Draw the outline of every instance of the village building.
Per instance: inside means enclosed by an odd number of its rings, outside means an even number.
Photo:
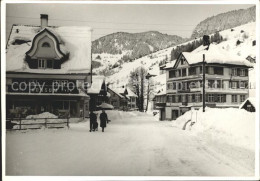
[[[248,98],[241,104],[239,108],[242,109],[244,109],[250,112],[255,112],[256,110],[256,99],[254,97],[250,97]]]
[[[153,99],[153,109],[155,110],[159,110],[159,120],[161,120],[161,121],[166,119],[165,115],[166,101],[166,88],[160,88],[162,89],[158,90]]]
[[[108,93],[110,94],[109,97],[109,101],[108,101],[115,109],[127,111],[128,110],[136,110],[137,108],[136,104],[137,100],[137,95],[130,89],[125,87],[117,88],[112,88],[108,87]]]
[[[202,46],[191,52],[182,52],[177,59],[169,63],[165,67],[166,73],[167,87],[166,94],[165,115],[161,116],[167,120],[176,120],[179,116],[192,109],[200,109],[203,105],[203,99],[202,95],[203,91],[203,53],[205,56],[205,102],[207,107],[225,108],[230,107],[239,108],[239,105],[247,99],[249,94],[248,83],[249,79],[248,72],[252,66],[250,62],[238,56],[232,54],[220,48],[214,44],[210,44],[210,47]],[[157,99],[160,99],[159,95]]]
[[[89,110],[95,111],[97,110],[99,105],[101,105],[104,101],[104,103],[108,103],[108,100],[110,96],[110,94],[111,93],[107,92],[107,88],[104,76],[92,76],[92,82],[90,88],[87,89],[87,93],[90,97],[89,106]]]
[[[27,25],[13,25],[10,35],[7,42],[6,65],[6,110],[7,116],[24,117],[30,114],[38,114],[44,112],[49,112],[61,116],[67,116],[79,118],[85,118],[88,109],[89,97],[86,92],[87,87],[87,83],[91,82],[91,28],[82,26],[64,27],[48,26],[48,15],[41,14],[41,26]]]

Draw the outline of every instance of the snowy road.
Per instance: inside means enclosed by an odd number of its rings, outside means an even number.
[[[178,129],[171,126],[170,122],[161,122],[156,120],[155,117],[139,113],[138,115],[118,112],[120,118],[109,123],[103,134],[100,130],[97,132],[88,132],[89,126],[89,122],[71,124],[71,129],[57,130],[47,130],[31,131],[26,133],[12,132],[7,132],[7,147],[6,152],[7,156],[6,175],[55,175],[59,176],[63,175],[84,176],[192,176],[254,176],[254,153],[248,150],[215,142],[210,142],[207,138],[203,137],[199,138],[191,135],[187,132]]]

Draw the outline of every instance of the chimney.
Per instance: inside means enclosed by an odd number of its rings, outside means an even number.
[[[203,46],[207,46],[210,45],[210,39],[209,41],[210,37],[208,35],[204,35],[203,38]]]
[[[41,29],[42,29],[48,26],[48,15],[46,14],[41,14]]]

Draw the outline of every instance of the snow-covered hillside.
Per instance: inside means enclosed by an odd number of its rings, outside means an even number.
[[[137,59],[132,62],[123,63],[120,67],[113,69],[114,73],[106,79],[111,83],[117,84],[119,86],[127,84],[129,79],[130,72],[138,67],[142,66],[147,69],[150,73],[159,76],[154,78],[154,83],[161,86],[165,86],[166,78],[165,74],[164,76],[160,75],[159,70],[159,64],[161,61],[166,59],[169,60],[171,59],[171,53],[172,49],[178,47],[174,46],[148,55],[141,58]],[[253,46],[253,41],[256,40],[255,29],[256,31],[256,22],[250,23],[230,29],[219,32],[224,39],[221,43],[217,44],[218,48],[220,48],[233,54],[239,56],[247,61],[249,61],[245,59],[249,56],[253,58],[257,57],[256,56],[256,46]],[[251,89],[250,92],[250,96],[254,96],[255,86],[255,68],[249,71]],[[110,64],[108,63],[114,64],[117,60],[117,55],[111,56],[110,59],[108,54],[106,60],[110,62],[101,62],[105,64]],[[195,40],[190,41],[179,45],[178,46],[182,45],[187,44]]]

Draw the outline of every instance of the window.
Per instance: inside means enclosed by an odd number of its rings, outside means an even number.
[[[245,69],[240,69],[240,76],[245,76]]]
[[[172,86],[171,85],[173,84],[169,83],[167,85],[167,89],[170,90]]]
[[[181,75],[181,70],[176,70],[175,72],[175,76],[178,77],[182,76]]]
[[[226,102],[226,95],[222,94],[219,94],[218,93],[216,102],[220,102],[221,103]]]
[[[245,101],[245,95],[240,95],[240,101],[241,103]]]
[[[231,73],[233,76],[237,76],[237,69],[236,68],[232,68]]]
[[[179,96],[177,94],[175,97],[175,102],[178,103],[179,101]]]
[[[168,102],[172,102],[172,96],[170,94]]]
[[[172,103],[175,103],[175,95],[172,95]]]
[[[42,47],[50,47],[50,44],[48,42],[44,42],[42,45]]]
[[[182,95],[182,96],[181,99],[182,97],[182,102],[186,102],[186,95]]]
[[[170,71],[169,72],[169,78],[174,78],[175,76],[175,72],[176,71],[172,70]]]
[[[45,69],[46,65],[46,61],[43,59],[39,59],[38,62],[38,68],[41,69]]]
[[[214,94],[208,94],[208,102],[214,102]]]
[[[173,90],[176,90],[176,82],[173,82],[172,86],[173,84]]]
[[[237,102],[237,95],[232,95],[232,102]]]
[[[200,102],[200,99],[201,95],[200,94],[196,94],[195,97],[195,102]]]
[[[188,95],[188,102],[192,102],[192,95]]]
[[[212,67],[208,67],[208,74],[213,75],[214,73],[214,68]]]
[[[215,80],[208,80],[208,88],[215,88]]]
[[[240,88],[246,88],[246,82],[242,81],[241,83],[240,81]]]
[[[53,62],[54,64],[53,60],[47,60],[47,68],[53,68]]]
[[[190,67],[189,70],[189,75],[196,75],[196,67]]]
[[[214,73],[218,75],[223,75],[223,67],[215,67],[214,69]]]
[[[237,82],[233,81],[232,83],[231,81],[231,88],[233,89],[237,88]]]
[[[186,69],[182,69],[182,76],[186,76],[187,74],[186,73]]]
[[[217,80],[216,84],[217,82],[217,88],[222,88],[222,85],[221,80]]]

